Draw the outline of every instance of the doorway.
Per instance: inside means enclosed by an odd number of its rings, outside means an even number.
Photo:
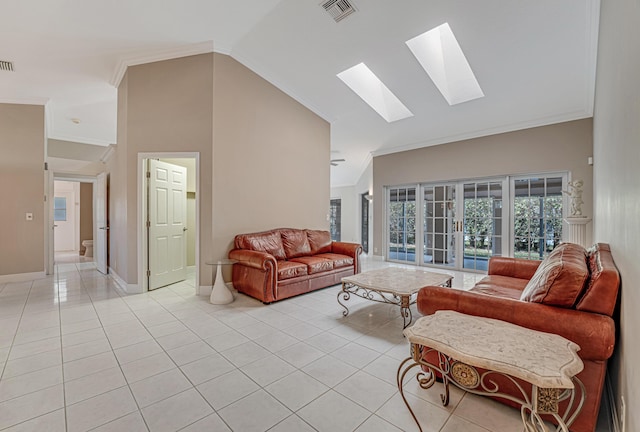
[[[141,216],[139,223],[138,257],[140,286],[143,292],[180,283],[192,285],[196,291],[199,283],[198,230],[199,200],[198,196],[199,180],[199,153],[162,153],[148,154],[139,154],[140,179],[139,212]]]
[[[90,262],[94,261],[93,247],[88,242],[94,239],[95,226],[94,201],[94,178],[76,178],[53,176],[52,189],[49,195],[53,198],[50,203],[51,207],[50,217],[51,223],[51,230],[49,240],[51,245],[49,262]]]

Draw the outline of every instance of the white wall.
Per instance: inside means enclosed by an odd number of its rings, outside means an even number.
[[[594,121],[594,234],[596,241],[609,243],[622,279],[619,324],[620,331],[615,352],[609,364],[609,377],[613,383],[618,415],[621,411],[621,397],[626,401],[626,432],[640,431],[640,368],[640,345],[637,340],[640,327],[640,268],[638,264],[640,241],[640,228],[638,220],[640,213],[640,104],[640,87],[637,82],[640,75],[640,3],[636,0],[617,0],[601,2],[601,11]]]
[[[366,193],[371,193],[373,185],[372,167],[372,163],[369,163],[368,167],[354,186],[347,186],[331,188],[331,199],[341,199],[341,241],[361,243],[361,194]],[[372,207],[370,207],[369,218],[369,238],[371,243],[373,226],[372,221]]]

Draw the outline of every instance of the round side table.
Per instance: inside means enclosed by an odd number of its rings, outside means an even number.
[[[234,301],[234,298],[232,293],[226,285],[222,273],[222,265],[232,265],[237,261],[228,259],[224,259],[216,262],[206,262],[207,265],[217,266],[215,280],[210,297],[210,303],[217,305],[221,305],[228,304]]]

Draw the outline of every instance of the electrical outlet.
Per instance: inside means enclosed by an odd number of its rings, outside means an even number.
[[[376,248],[378,247],[374,248],[374,253],[378,253],[378,248]]]
[[[26,213],[25,219],[28,221],[32,221],[33,219],[33,213]]]
[[[624,398],[624,396],[621,396],[620,413],[619,417],[620,423],[620,430],[621,432],[625,432],[625,426],[626,410],[626,406]]]

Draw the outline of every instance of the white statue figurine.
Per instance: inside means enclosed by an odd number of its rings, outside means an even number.
[[[561,191],[567,195],[571,198],[571,204],[570,217],[582,217],[582,212],[581,207],[584,202],[582,199],[582,194],[583,180],[577,180],[575,181],[569,181],[567,187],[568,191]]]

